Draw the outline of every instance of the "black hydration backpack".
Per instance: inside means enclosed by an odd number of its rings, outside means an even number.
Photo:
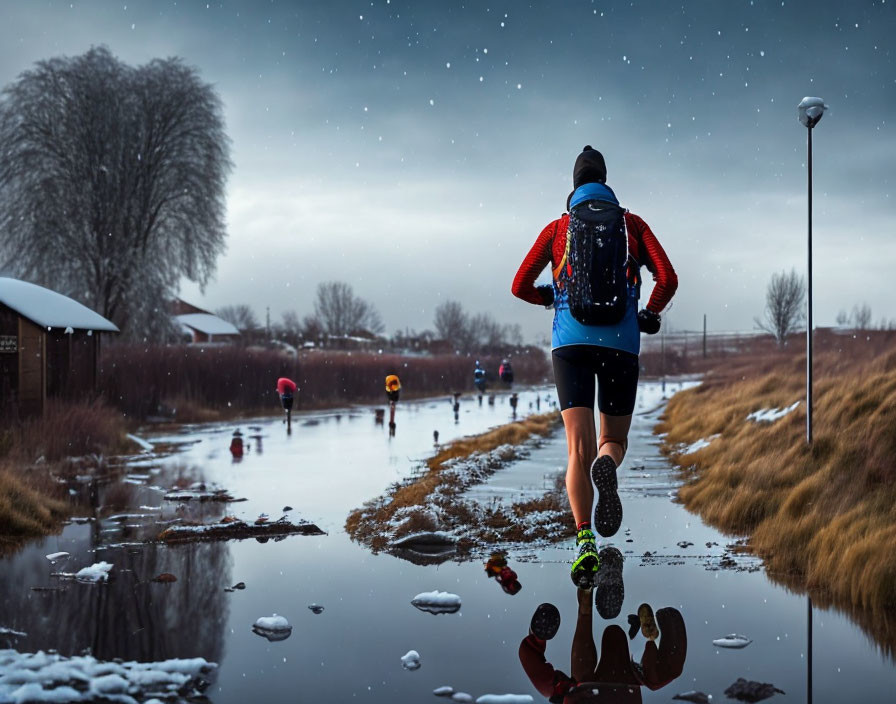
[[[625,210],[616,204],[599,200],[587,200],[570,209],[565,254],[553,277],[565,287],[568,293],[569,310],[575,319],[584,325],[610,325],[620,322],[626,313],[628,290],[627,272],[629,259],[628,238],[624,216]]]

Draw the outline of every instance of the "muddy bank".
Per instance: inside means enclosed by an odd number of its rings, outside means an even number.
[[[750,535],[750,547],[765,560],[769,575],[789,587],[808,591],[817,603],[867,615],[863,620],[877,639],[891,649],[896,637],[896,467],[892,459],[896,450],[896,351],[874,359],[855,361],[844,355],[819,361],[813,413],[814,438],[811,447],[806,444],[804,356],[781,360],[760,374],[729,374],[722,378],[710,375],[702,386],[676,394],[669,402],[657,431],[663,438],[662,450],[684,471],[685,483],[677,493],[686,507],[725,532]]]

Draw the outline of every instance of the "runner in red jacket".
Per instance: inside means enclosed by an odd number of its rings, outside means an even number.
[[[660,328],[660,314],[677,289],[677,277],[665,252],[648,225],[639,216],[626,212],[624,217],[628,238],[629,262],[627,276],[628,299],[623,320],[611,325],[585,325],[574,318],[569,310],[568,291],[556,280],[562,273],[569,217],[568,213],[545,226],[519,268],[512,285],[512,294],[530,303],[555,307],[552,335],[552,355],[554,374],[568,442],[567,490],[577,530],[577,556],[572,565],[571,577],[578,586],[588,589],[599,564],[592,524],[592,508],[595,486],[599,492],[595,527],[605,538],[615,534],[621,525],[622,508],[617,491],[616,471],[624,456],[635,400],[639,370],[640,332],[655,334]],[[602,154],[587,145],[575,161],[573,176],[574,189],[567,201],[567,210],[586,201],[603,201],[619,205],[614,192],[606,184],[606,166]],[[641,266],[652,272],[656,283],[646,307],[637,313]],[[536,279],[550,263],[554,276],[553,286],[535,286]],[[594,426],[595,378],[600,422],[599,437]]]

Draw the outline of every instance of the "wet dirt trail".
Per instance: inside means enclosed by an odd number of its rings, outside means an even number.
[[[556,604],[562,618],[558,633],[547,643],[546,660],[568,675],[579,607],[568,573],[572,540],[549,546],[507,545],[506,563],[516,574],[522,589],[511,595],[483,569],[489,555],[422,566],[385,553],[373,554],[347,538],[343,527],[347,514],[411,473],[433,450],[433,430],[443,443],[511,420],[507,393],[501,393],[493,406],[465,395],[456,424],[449,399],[399,403],[395,438],[368,408],[299,414],[288,437],[280,418],[240,424],[248,450],[239,462],[228,451],[235,424],[190,427],[170,436],[146,435],[156,446],[175,442],[177,450],[165,457],[150,453],[130,459],[125,479],[99,488],[95,519],[69,525],[62,534],[31,544],[0,562],[0,626],[18,634],[0,631],[0,648],[28,652],[53,649],[70,656],[88,649],[96,658],[149,661],[201,657],[218,664],[205,694],[212,702],[438,702],[434,689],[451,686],[457,701],[473,701],[486,695],[519,695],[490,701],[544,701],[517,656],[535,608],[544,601]],[[628,458],[618,472],[625,515],[619,535],[601,542],[623,552],[621,605],[593,610],[591,629],[599,652],[606,628],[616,625],[626,637],[606,640],[607,660],[638,661],[653,647],[640,631],[630,640],[628,618],[643,603],[678,610],[686,631],[686,656],[677,677],[657,691],[635,687],[642,701],[670,702],[674,694],[697,689],[725,702],[724,690],[739,678],[775,684],[789,701],[807,700],[807,599],[770,582],[757,559],[734,552],[735,537],[721,535],[672,500],[679,479],[659,451],[652,428],[661,409],[662,389],[651,383],[641,385]],[[816,609],[813,616],[813,701],[885,701],[896,686],[894,662],[845,615]],[[167,521],[234,515],[251,521],[262,514],[314,521],[325,535],[175,545],[139,544]],[[546,492],[566,463],[562,429],[525,458],[502,469],[467,495],[480,502],[516,502]],[[177,483],[225,487],[238,503],[165,501],[164,494]],[[430,614],[410,604],[415,595],[436,590],[459,596],[462,606],[454,613]],[[53,576],[102,561],[111,562],[114,579],[107,584],[85,584]],[[272,642],[251,630],[258,617],[284,615],[293,628],[286,639]],[[520,391],[520,414],[532,413],[537,395],[543,412],[550,389]],[[753,641],[741,650],[718,647],[712,641],[734,632]],[[419,655],[419,669],[403,668],[402,657],[414,649]],[[176,583],[150,581],[163,572],[176,576]],[[46,554],[69,552],[53,563]]]

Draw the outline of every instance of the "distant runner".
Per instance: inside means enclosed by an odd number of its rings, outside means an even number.
[[[480,367],[478,359],[475,363],[474,376],[474,386],[476,387],[480,394],[484,394],[486,390],[486,373],[484,369]]]
[[[626,451],[639,374],[640,331],[653,335],[660,329],[660,314],[677,289],[677,276],[658,240],[643,219],[621,208],[613,191],[606,184],[606,167],[602,153],[587,145],[576,159],[573,174],[574,189],[567,201],[568,213],[546,226],[521,264],[512,284],[512,294],[530,303],[554,308],[552,353],[555,381],[568,442],[567,491],[576,526],[578,554],[571,567],[571,578],[580,588],[590,589],[600,564],[592,528],[592,509],[595,486],[598,492],[595,529],[605,538],[614,535],[621,525],[622,507],[617,491],[616,471]],[[646,307],[637,313],[641,266],[646,266],[656,282]],[[548,264],[552,265],[553,284],[534,287],[535,280]],[[600,434],[595,432],[595,376],[597,380],[597,403],[600,414]]]
[[[514,378],[514,374],[512,366],[509,360],[504,359],[499,368],[499,376],[502,382],[503,382],[509,386],[512,385]]]

